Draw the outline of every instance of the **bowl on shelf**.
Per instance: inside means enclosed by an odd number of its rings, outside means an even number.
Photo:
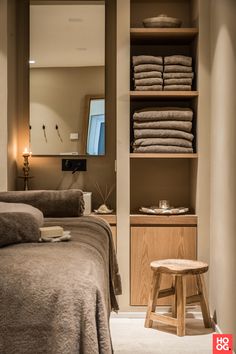
[[[162,14],[156,17],[147,18],[143,20],[143,26],[147,28],[176,28],[181,27],[182,22],[180,19],[176,18],[170,17],[164,14]]]

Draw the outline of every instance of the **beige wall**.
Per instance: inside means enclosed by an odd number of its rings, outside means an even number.
[[[115,41],[116,31],[116,1],[107,1],[106,8],[106,37],[105,60],[106,69],[105,70],[105,87],[106,103],[105,107],[106,115],[106,155],[103,157],[87,157],[87,172],[83,172],[73,175],[69,172],[61,172],[61,157],[33,157],[30,159],[31,173],[34,177],[30,182],[31,189],[81,188],[88,191],[92,191],[93,195],[93,208],[97,208],[101,201],[94,185],[96,180],[104,190],[106,185],[111,186],[115,183],[116,176],[115,171],[116,145],[116,96],[115,98],[116,90],[116,45]],[[21,72],[21,86],[19,102],[20,107],[18,137],[19,137],[18,148],[18,173],[21,173],[23,160],[22,155],[25,146],[27,146],[29,137],[28,132],[29,115],[28,96],[29,85],[28,72],[28,65]],[[20,60],[26,61],[28,57],[28,42],[27,38],[28,28],[28,20],[27,7],[23,1],[21,7],[22,13],[18,12],[20,16],[22,37],[21,46],[21,55]],[[109,201],[112,208],[116,209],[116,193],[114,189]],[[17,189],[22,189],[23,186],[22,181],[18,180]]]
[[[84,134],[86,134],[86,128],[85,113],[87,106],[86,95],[100,95],[104,97],[105,76],[104,67],[99,67],[55,68],[32,68],[30,71],[30,109],[31,139],[31,150],[34,155],[58,155],[64,152],[77,152],[80,154],[84,154]],[[70,140],[70,133],[79,133],[79,140]],[[47,142],[45,139],[44,132],[42,128],[44,124],[46,126],[45,133],[46,131]],[[61,139],[60,139],[55,128],[57,124]]]
[[[235,97],[236,87],[236,41],[235,37],[236,29],[236,23],[235,19],[236,9],[236,4],[235,0],[211,0],[211,65],[212,69],[211,82],[211,130],[212,134],[211,141],[211,246],[211,262],[210,291],[211,307],[214,312],[219,326],[224,333],[233,333],[236,337],[236,240],[236,143],[236,101]]]

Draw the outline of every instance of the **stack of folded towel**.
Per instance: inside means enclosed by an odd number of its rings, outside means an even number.
[[[140,55],[138,56],[133,56],[132,58],[134,73],[134,84],[135,90],[144,91],[161,91],[163,87],[163,80],[162,76],[163,70],[163,58],[159,56]]]
[[[164,83],[164,90],[169,91],[190,91],[192,88],[192,82],[194,75],[192,67],[192,58],[187,56],[181,55],[175,55],[169,56],[164,57],[164,71],[163,75]]]
[[[193,153],[193,141],[192,126],[193,112],[190,108],[168,107],[159,107],[157,108],[153,107],[136,111],[133,116],[134,139],[133,148],[133,152],[148,153]]]

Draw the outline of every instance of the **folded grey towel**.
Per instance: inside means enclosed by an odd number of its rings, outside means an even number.
[[[191,141],[193,140],[194,136],[190,133],[178,130],[170,129],[134,129],[134,135],[135,139],[144,138],[153,138],[157,137],[162,138],[182,138]]]
[[[166,79],[171,79],[188,78],[192,78],[193,80],[194,74],[193,72],[186,73],[188,72],[184,73],[180,72],[176,72],[172,73],[174,72],[166,73],[164,71],[163,75],[163,78]]]
[[[165,65],[164,68],[164,72],[172,73],[177,72],[183,73],[186,72],[192,72],[192,67],[180,65]]]
[[[162,72],[158,71],[148,71],[146,72],[142,72],[134,73],[134,79],[138,79],[153,78],[162,78]]]
[[[152,71],[156,71],[163,72],[163,65],[153,64],[141,64],[139,65],[135,65],[134,68],[134,72],[138,73],[143,72]]]
[[[69,217],[80,216],[83,214],[84,208],[83,192],[78,189],[70,189],[66,190],[42,190],[22,191],[18,191],[0,192],[0,201],[6,202],[21,203],[29,204],[37,208],[42,211],[45,217]]]
[[[133,65],[146,64],[158,64],[162,65],[163,63],[163,58],[160,56],[141,55],[140,55],[138,56],[133,56],[132,59]]]
[[[167,65],[172,65],[172,64],[176,65],[192,66],[192,57],[181,55],[171,55],[173,56],[168,56],[164,57],[164,64]]]
[[[38,242],[40,235],[39,227],[43,225],[44,220],[43,215],[41,211],[29,205],[23,204],[8,203],[0,202],[0,247],[5,246],[12,244],[24,242]]]
[[[192,109],[188,108],[172,107],[150,107],[134,112],[133,117],[134,121],[146,121],[167,120],[177,120],[192,121],[193,116],[193,112]]]
[[[191,91],[191,85],[183,85],[179,84],[181,85],[167,85],[163,87],[163,90],[166,91]]]
[[[184,131],[191,132],[192,126],[192,122],[188,121],[177,121],[171,120],[173,121],[161,121],[141,122],[135,122],[133,123],[133,127],[136,129],[174,129]]]
[[[192,79],[190,78],[177,78],[175,79],[165,79],[164,81],[164,85],[192,85]]]
[[[162,91],[162,85],[148,85],[144,86],[136,86],[135,89],[137,91]]]
[[[188,140],[179,138],[142,138],[140,139],[136,139],[133,144],[134,147],[143,146],[160,145],[176,146],[192,148],[192,142]]]
[[[163,79],[161,78],[147,78],[145,79],[135,79],[135,86],[139,86],[152,85],[162,85],[163,83]]]
[[[176,146],[163,146],[153,145],[151,146],[145,146],[135,147],[133,151],[138,153],[193,153],[193,149],[191,148],[182,147]]]

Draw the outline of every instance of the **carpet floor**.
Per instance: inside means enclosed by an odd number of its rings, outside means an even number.
[[[202,319],[187,318],[186,323],[186,335],[183,337],[177,337],[174,327],[169,326],[158,323],[154,323],[153,328],[149,329],[144,328],[144,319],[130,318],[120,318],[113,316],[110,321],[111,325],[111,332],[113,345],[115,354],[165,354],[212,354],[212,337],[213,329],[205,329],[203,323]]]

